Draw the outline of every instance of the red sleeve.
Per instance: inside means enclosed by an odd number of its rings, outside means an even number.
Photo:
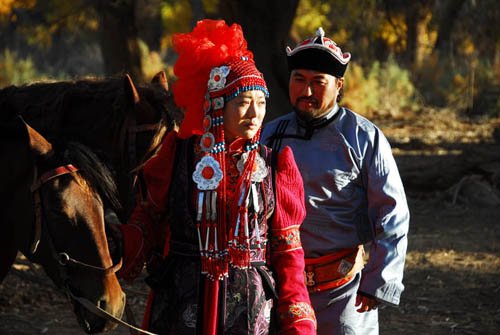
[[[167,201],[168,192],[171,181],[176,149],[177,133],[172,130],[165,138],[157,154],[154,156],[145,164],[143,174],[146,186],[148,192],[147,197],[147,201],[154,207],[156,211],[164,211],[164,207]]]
[[[278,299],[278,311],[280,322],[280,334],[316,334],[316,321],[314,312],[311,305],[304,279],[304,254],[300,240],[299,228],[305,216],[304,193],[303,182],[295,162],[292,151],[289,147],[285,147],[279,155],[276,170],[276,207],[272,224],[271,259],[272,265],[277,277]]]
[[[167,199],[173,168],[177,135],[176,132],[170,132],[164,139],[160,149],[157,154],[150,159],[145,165],[142,171],[146,188],[147,195],[138,198],[138,202],[127,223],[118,227],[122,231],[123,243],[123,266],[119,273],[121,277],[127,280],[132,280],[139,275],[143,268],[145,263],[151,258],[151,253],[154,248],[160,248],[164,245],[168,232],[165,222],[159,220],[165,210],[165,206]]]

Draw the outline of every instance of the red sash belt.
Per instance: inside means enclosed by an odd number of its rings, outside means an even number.
[[[309,292],[318,292],[339,287],[348,282],[365,266],[363,261],[364,251],[363,246],[361,245],[354,248],[343,249],[338,251],[333,254],[323,256],[315,258],[305,258],[305,282]]]

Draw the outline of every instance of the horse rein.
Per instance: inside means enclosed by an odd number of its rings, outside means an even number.
[[[79,303],[88,310],[96,315],[124,326],[141,334],[157,335],[130,324],[116,317],[100,307],[96,305],[86,298],[74,295],[67,283],[67,274],[65,270],[66,266],[72,265],[96,271],[102,271],[105,276],[115,274],[122,266],[123,258],[116,264],[106,268],[92,265],[77,260],[70,257],[67,253],[63,252],[57,253],[50,234],[47,234],[50,248],[53,256],[57,261],[60,266],[58,268],[63,286],[63,291],[70,297]],[[45,173],[37,179],[37,174],[38,170],[35,165],[34,181],[31,187],[31,191],[34,197],[35,211],[35,236],[30,250],[33,255],[36,253],[41,237],[43,218],[43,206],[41,200],[41,187],[47,182],[60,176],[77,172],[78,168],[71,164],[60,166]]]
[[[95,305],[87,299],[73,295],[71,291],[68,291],[69,296],[78,302],[88,310],[93,313],[105,319],[111,320],[130,329],[130,333],[133,334],[132,330],[136,331],[139,333],[137,334],[158,335],[155,333],[153,333],[140,328],[130,324],[114,316],[100,307]],[[128,304],[124,307],[127,308]]]

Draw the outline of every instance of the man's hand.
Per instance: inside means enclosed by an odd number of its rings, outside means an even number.
[[[359,307],[357,310],[357,312],[361,313],[370,311],[376,309],[379,303],[376,299],[363,295],[357,294],[355,307]]]

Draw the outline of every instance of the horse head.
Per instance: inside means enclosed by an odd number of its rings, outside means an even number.
[[[90,151],[78,146],[69,146],[62,152],[53,149],[51,144],[32,128],[27,125],[30,141],[30,148],[35,158],[37,177],[32,186],[35,202],[35,231],[30,245],[30,250],[22,250],[29,259],[41,265],[48,275],[59,288],[68,295],[73,305],[78,322],[86,333],[97,333],[115,328],[116,324],[90,311],[88,306],[94,306],[118,318],[122,316],[126,299],[115,274],[121,265],[121,260],[113,259],[110,253],[106,237],[102,194],[100,188],[112,178],[105,171],[101,171],[104,167]],[[103,179],[99,181],[94,173],[102,173]],[[89,175],[88,170],[93,170]]]
[[[170,130],[176,128],[182,119],[183,115],[182,111],[175,106],[173,96],[170,91],[165,72],[160,70],[152,79],[150,85],[146,85],[136,86],[130,76],[127,73],[124,78],[124,90],[126,105],[133,106],[127,115],[127,129],[129,145],[131,141],[135,141],[135,144],[139,144],[135,151],[143,156],[137,157],[139,161],[143,161],[148,158],[149,149],[156,146],[163,136],[166,130]]]
[[[118,180],[119,191],[124,208],[128,213],[121,215],[121,219],[126,219],[133,208],[134,201],[133,192],[133,178],[131,178],[131,172],[152,155],[160,144],[166,132],[177,127],[182,118],[182,112],[175,106],[164,71],[160,71],[153,78],[150,84],[144,85],[135,85],[132,79],[127,73],[124,77],[123,82],[125,106],[129,106],[126,110],[126,116],[120,131],[120,135],[115,137],[117,141],[121,159],[121,171],[118,171]]]

